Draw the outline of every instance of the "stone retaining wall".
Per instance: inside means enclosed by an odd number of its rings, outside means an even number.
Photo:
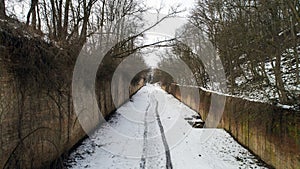
[[[0,168],[58,168],[62,164],[58,159],[86,135],[77,119],[77,117],[74,113],[70,87],[58,91],[52,90],[36,89],[35,85],[20,84],[16,78],[6,69],[4,63],[0,61]],[[112,101],[110,87],[111,85],[109,81],[102,81],[97,91],[99,101],[102,114],[106,116],[116,109]],[[130,91],[120,88],[118,92],[119,104],[126,101],[125,93]],[[133,86],[130,90],[132,94],[142,86]],[[119,85],[122,85],[122,80],[120,80]],[[95,127],[98,124],[91,124]],[[143,85],[142,81],[139,85]]]
[[[229,96],[224,96],[226,99],[224,111],[222,118],[218,126],[226,130],[243,145],[248,148],[268,164],[279,169],[300,169],[300,112],[285,109],[269,104],[251,101]],[[184,102],[187,105],[196,110],[204,120],[207,118],[211,102],[212,95],[219,95],[217,94],[199,89],[200,99],[200,103],[196,103],[194,97],[189,97],[189,99],[181,99],[180,89],[192,87],[178,87],[174,83],[169,86],[164,87],[168,92]],[[200,105],[198,109],[196,104]]]

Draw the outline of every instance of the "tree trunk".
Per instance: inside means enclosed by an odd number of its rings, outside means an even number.
[[[234,72],[233,68],[234,70],[234,64],[232,62],[232,57],[230,53],[228,52],[229,50],[227,52],[227,57],[229,57],[228,63],[229,62],[228,66],[229,70],[230,77],[229,81],[230,79],[230,90],[231,94],[235,94],[234,93],[235,88],[234,90],[235,83]]]
[[[69,24],[68,26],[69,22],[68,24],[69,20],[69,12],[70,0],[66,0],[65,5],[64,21],[63,28],[62,39],[66,39],[68,32],[68,28]]]
[[[62,0],[58,0],[60,1],[54,1],[56,2],[57,10],[57,35],[59,40],[61,40],[61,39],[63,32],[62,17]]]
[[[40,9],[38,5],[37,4],[37,9],[36,10],[38,22],[37,29],[41,31],[41,25],[42,23],[41,22]]]
[[[288,100],[286,91],[284,85],[283,80],[281,74],[281,54],[279,53],[277,53],[275,67],[275,71],[274,69],[275,73],[276,85],[278,91],[279,97],[280,102],[282,103],[286,103]]]
[[[32,22],[31,23],[34,29],[36,29],[36,7],[38,3],[38,0],[32,0],[31,3],[31,5],[29,11],[27,15],[27,20],[26,24],[29,25],[30,20],[30,16],[32,18]]]
[[[80,36],[79,39],[80,37],[80,41],[82,44],[83,45],[85,41],[87,34],[88,22],[90,13],[89,2],[87,6],[86,0],[83,0],[83,13],[84,13],[82,25]]]
[[[299,53],[296,46],[294,48],[294,54],[296,61],[296,71],[295,69],[296,75],[296,85],[299,85],[300,83],[300,79],[299,74],[300,70],[299,65]]]
[[[5,5],[5,1],[4,0],[0,0],[0,19],[5,19],[6,18]]]
[[[57,29],[56,22],[57,18],[56,17],[56,11],[55,4],[54,0],[50,0],[51,6],[51,10],[52,14],[51,12],[52,18],[52,28],[53,32],[52,30],[52,35],[51,37],[55,40],[57,40]]]

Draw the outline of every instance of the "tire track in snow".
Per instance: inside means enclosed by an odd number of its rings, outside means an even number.
[[[173,169],[173,164],[172,166],[170,151],[166,138],[164,131],[164,129],[159,115],[158,108],[158,102],[155,98],[155,115],[158,126],[160,131],[163,144],[165,150],[166,162],[166,169]],[[143,137],[144,141],[143,146],[143,151],[140,164],[140,169],[145,169],[146,167],[146,163],[147,155],[146,157],[147,151],[147,147],[148,141],[147,143],[148,136],[148,132],[149,128],[147,120],[149,113],[149,109],[151,105],[150,101],[151,93],[148,96],[149,101],[146,110],[144,120],[144,132]]]
[[[164,131],[164,129],[161,121],[160,118],[158,111],[158,102],[156,99],[156,106],[155,111],[156,115],[156,119],[158,123],[160,131],[162,138],[163,144],[165,149],[166,159],[166,169],[171,169],[173,168],[172,165],[170,151],[166,138]]]
[[[141,169],[145,169],[146,161],[146,151],[147,141],[148,137],[147,139],[148,131],[148,125],[147,121],[148,111],[150,107],[150,102],[148,101],[148,106],[147,106],[144,118],[144,128],[143,139],[144,141],[143,146],[143,150],[141,159],[140,166]],[[148,100],[150,99],[150,93],[148,96]]]

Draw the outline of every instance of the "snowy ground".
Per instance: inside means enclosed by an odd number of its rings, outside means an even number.
[[[107,169],[152,168],[201,169],[224,169],[255,168],[264,168],[252,154],[240,145],[227,133],[221,129],[214,129],[192,128],[193,124],[202,122],[197,114],[170,95],[166,93],[157,86],[151,85],[147,85],[140,90],[131,100],[118,109],[108,122],[104,124],[91,136],[87,139],[77,148],[73,151],[65,162],[65,167],[77,169],[82,168]]]
[[[300,86],[296,80],[296,74],[300,75],[300,72],[296,70],[296,62],[293,49],[288,49],[282,54],[281,61],[281,71],[285,89],[288,93],[290,99],[293,100],[289,105],[285,105],[278,103],[279,101],[278,90],[276,86],[276,81],[274,69],[276,62],[274,58],[268,61],[259,63],[260,69],[256,68],[259,76],[264,77],[263,71],[261,68],[264,67],[266,76],[265,79],[257,80],[253,80],[254,76],[250,69],[251,69],[250,62],[244,63],[241,67],[244,73],[248,80],[243,76],[236,77],[235,81],[237,85],[234,95],[247,99],[269,103],[276,105],[285,109],[300,110],[299,98],[300,94]],[[300,45],[298,49],[300,52]],[[300,63],[298,66],[300,67]],[[299,58],[300,60],[300,53]]]

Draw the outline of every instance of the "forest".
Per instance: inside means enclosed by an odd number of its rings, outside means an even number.
[[[172,8],[167,15],[152,26],[147,25],[144,15],[150,10],[143,0],[82,0],[78,1],[66,0],[27,0],[9,1],[1,0],[0,7],[0,17],[4,20],[12,20],[20,22],[27,31],[49,43],[53,44],[71,54],[72,58],[67,58],[73,63],[86,41],[93,42],[95,46],[104,46],[111,41],[122,42],[113,53],[121,49],[114,57],[125,57],[131,54],[136,53],[147,47],[171,47],[169,59],[162,59],[161,65],[167,65],[172,67],[172,60],[181,59],[185,61],[193,72],[196,78],[198,86],[213,89],[209,82],[210,80],[205,71],[205,64],[195,56],[199,50],[203,50],[205,41],[209,41],[216,50],[225,72],[227,89],[225,93],[282,105],[288,105],[292,108],[299,109],[300,85],[299,77],[300,27],[300,2],[296,0],[275,0],[271,1],[261,0],[197,0],[187,17],[188,22],[183,27],[177,31],[177,36],[169,40],[148,45],[141,44],[141,39],[146,31],[165,19],[174,17],[181,13],[180,6]],[[92,38],[96,34],[97,40]],[[187,40],[190,44],[184,44]],[[221,65],[215,65],[216,69]]]

